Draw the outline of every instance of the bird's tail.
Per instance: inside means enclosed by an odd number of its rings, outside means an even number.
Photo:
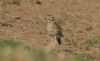
[[[61,37],[56,37],[56,39],[59,45],[61,45]]]

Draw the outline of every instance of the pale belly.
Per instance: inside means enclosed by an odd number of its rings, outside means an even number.
[[[57,30],[55,25],[51,24],[47,24],[46,29],[49,35],[54,36],[56,35]]]

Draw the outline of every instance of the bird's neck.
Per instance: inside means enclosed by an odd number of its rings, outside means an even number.
[[[48,20],[48,23],[55,21],[53,20]]]

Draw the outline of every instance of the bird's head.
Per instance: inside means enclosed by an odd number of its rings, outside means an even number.
[[[51,15],[47,15],[49,16],[45,17],[45,19],[50,20],[54,20],[54,17]]]

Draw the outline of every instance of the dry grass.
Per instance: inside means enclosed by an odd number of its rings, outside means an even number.
[[[83,60],[88,61],[92,60],[91,57],[78,55],[79,54],[72,55],[74,54],[69,54],[69,52],[66,56],[63,52],[56,53],[58,52],[53,51],[45,52],[45,51],[41,49],[37,49],[33,48],[30,46],[25,45],[19,42],[17,42],[13,40],[0,40],[0,61],[81,61],[81,60],[85,61]]]

